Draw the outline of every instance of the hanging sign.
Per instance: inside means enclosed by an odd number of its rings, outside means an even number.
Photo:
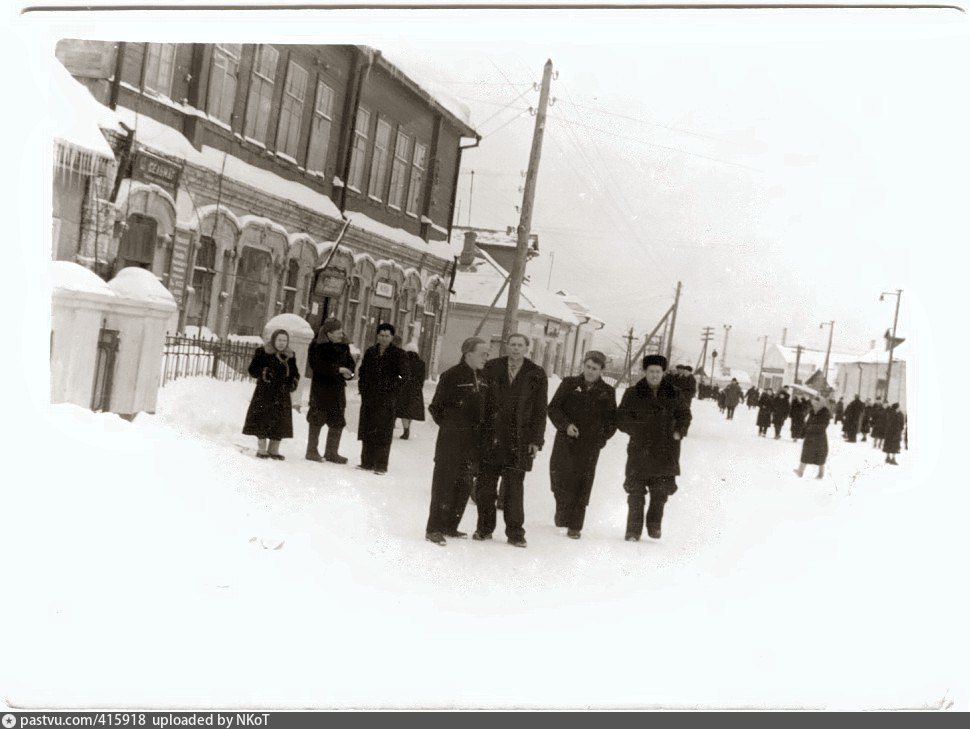
[[[182,169],[180,165],[151,154],[141,148],[136,152],[132,162],[131,173],[132,179],[157,185],[167,191],[174,197],[176,194]]]

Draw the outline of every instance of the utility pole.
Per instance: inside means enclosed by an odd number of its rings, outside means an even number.
[[[762,340],[763,338],[764,342],[763,347],[763,351],[759,368],[758,383],[758,388],[761,389],[763,385],[762,386],[763,374],[763,368],[766,352],[767,343],[768,339],[768,335],[763,335],[757,339]]]
[[[672,351],[672,345],[676,322],[676,317],[678,309],[680,296],[682,285],[680,281],[678,281],[675,295],[675,299],[673,311],[670,320],[669,330],[666,335],[666,357],[669,363],[671,359]]]
[[[886,388],[885,394],[887,405],[890,401],[889,398],[893,360],[893,354],[895,347],[898,316],[902,290],[898,288],[895,293],[889,292],[883,292],[880,296],[880,301],[883,300],[884,295],[893,295],[897,298],[892,332],[889,344],[889,353],[887,369]]]
[[[540,160],[553,67],[551,58],[545,64],[528,167],[526,176],[520,221],[517,232],[517,249],[511,272],[507,305],[502,333],[502,350],[504,354],[509,336],[516,330],[520,293],[526,265],[538,169]]]
[[[551,291],[551,282],[553,271],[555,259],[555,251],[550,251],[550,265],[547,283],[547,290]]]
[[[472,204],[474,184],[474,177],[475,171],[471,169],[470,174],[470,187],[468,208],[467,215],[467,223],[468,227],[471,227],[471,222]]]
[[[732,326],[731,324],[722,325],[724,330],[724,342],[721,355],[722,363],[722,371],[726,366],[726,355],[729,332]]]
[[[714,374],[716,363],[716,361],[718,354],[716,350],[712,350],[712,363],[711,368],[710,383],[713,388],[714,385]]]
[[[787,328],[783,328],[782,340],[781,342],[782,346],[787,346],[786,342],[787,340],[787,334],[788,330]]]
[[[799,344],[796,349],[796,359],[794,377],[794,384],[802,384],[799,378],[800,361],[802,346]]]
[[[830,329],[828,343],[823,368],[824,383],[828,386],[828,379],[829,364],[832,342],[835,321],[833,320],[828,322],[824,322],[819,325],[820,329],[827,325],[828,325]]]
[[[637,338],[633,334],[633,328],[631,325],[628,335],[624,338],[627,342],[627,347],[624,366],[624,373],[629,372],[631,368],[632,346],[633,341]]]
[[[706,363],[707,351],[707,347],[710,341],[712,341],[714,331],[713,327],[704,327],[702,331],[702,337],[703,349],[698,366],[704,366]]]

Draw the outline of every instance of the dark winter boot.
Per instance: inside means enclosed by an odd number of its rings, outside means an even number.
[[[311,423],[309,426],[307,447],[305,456],[307,460],[315,461],[319,462],[324,460],[320,455],[318,451],[319,439],[322,428],[320,425],[315,425]]]
[[[644,522],[644,517],[645,497],[631,494],[628,497],[628,515],[626,529],[626,538],[629,540],[639,540],[643,530]]]
[[[409,428],[405,428],[400,438],[400,439],[404,440],[408,440],[409,438]]]
[[[326,461],[341,464],[346,464],[348,459],[339,455],[338,450],[342,432],[342,428],[335,428],[331,427],[328,430],[324,457]]]

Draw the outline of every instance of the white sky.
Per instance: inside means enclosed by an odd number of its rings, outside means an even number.
[[[149,40],[367,42],[463,99],[485,139],[465,155],[460,184],[460,223],[468,222],[470,170],[476,170],[471,223],[490,227],[515,225],[534,121],[526,109],[538,102],[531,86],[550,57],[559,73],[544,144],[533,227],[540,235],[542,255],[528,271],[537,285],[550,285],[579,294],[608,324],[599,345],[616,342],[630,325],[642,336],[671,304],[676,280],[684,285],[675,341],[677,354],[696,360],[702,326],[715,327],[717,348],[723,348],[723,324],[731,324],[728,364],[755,371],[761,351],[760,334],[778,342],[787,326],[789,343],[824,348],[828,333],[818,323],[836,319],[834,348],[861,353],[892,324],[893,300],[878,302],[881,290],[904,289],[899,334],[914,341],[927,280],[914,278],[914,253],[935,255],[963,239],[970,148],[962,134],[970,120],[965,81],[970,59],[967,17],[957,11],[514,11],[217,14],[115,15],[25,16],[19,23],[51,44],[60,36]]]

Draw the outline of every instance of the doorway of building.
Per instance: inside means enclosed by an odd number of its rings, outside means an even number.
[[[229,321],[230,333],[242,335],[261,335],[266,319],[268,308],[272,263],[269,252],[251,247],[245,247],[240,257],[236,273],[235,285]]]
[[[115,272],[127,267],[138,267],[151,270],[157,241],[157,221],[152,217],[134,212],[127,218],[127,224],[120,243],[115,265]]]

